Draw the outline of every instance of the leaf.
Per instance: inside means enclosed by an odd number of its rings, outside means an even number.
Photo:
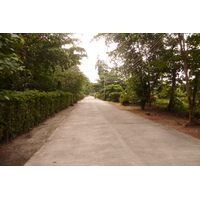
[[[0,46],[1,48],[4,44],[4,43],[1,39],[0,41]]]
[[[7,96],[4,96],[5,99],[9,100],[11,99]]]

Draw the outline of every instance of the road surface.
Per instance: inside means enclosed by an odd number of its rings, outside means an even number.
[[[71,112],[40,149],[27,161],[26,166],[185,166],[200,166],[200,140],[162,125],[141,117],[132,113],[118,108],[108,103],[89,96],[82,100]]]

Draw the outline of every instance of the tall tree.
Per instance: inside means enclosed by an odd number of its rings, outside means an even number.
[[[43,33],[39,34],[23,34],[24,39],[25,43],[24,47],[20,54],[23,60],[24,64],[29,71],[31,75],[33,82],[32,88],[36,84],[41,81],[45,75],[49,74],[51,76],[54,72],[56,66],[59,66],[62,70],[67,69],[80,63],[80,59],[85,56],[84,49],[75,46],[75,40],[70,37],[71,34],[64,34],[56,33],[52,34]],[[69,48],[65,48],[65,45],[71,46]]]
[[[98,57],[95,65],[95,69],[99,70],[98,71],[98,75],[100,76],[103,74],[101,73],[108,72],[109,67],[108,66],[105,61],[100,59],[98,55]]]
[[[178,33],[178,38],[180,46],[180,50],[183,62],[183,64],[185,75],[186,86],[187,96],[189,108],[189,121],[188,125],[192,125],[198,123],[195,117],[196,105],[197,94],[199,86],[200,68],[199,69],[200,60],[199,56],[200,50],[199,51],[200,43],[200,34],[193,34],[191,35],[185,40],[184,34]],[[191,86],[192,84],[190,79],[192,79],[193,85],[193,90]],[[188,47],[186,50],[186,43]]]
[[[24,42],[21,49],[15,49],[15,53],[20,59],[24,66],[23,70],[8,76],[4,77],[4,89],[23,90],[27,88],[30,89],[35,89],[45,91],[51,91],[56,89],[57,84],[55,78],[55,72],[58,67],[62,70],[61,71],[80,64],[80,61],[82,57],[86,56],[84,49],[76,46],[77,39],[72,38],[71,34],[67,34],[53,33],[54,34],[46,33],[25,33],[21,34],[17,34],[17,37],[23,38]]]
[[[170,99],[168,107],[169,110],[174,111],[176,104],[176,89],[179,81],[185,83],[187,94],[187,99],[189,107],[189,118],[190,124],[196,123],[195,115],[198,96],[199,94],[200,80],[199,82],[200,74],[200,67],[199,69],[200,59],[199,55],[200,51],[200,34],[186,34],[180,34],[171,33],[173,34],[151,33],[113,33],[111,34],[108,33],[104,34],[98,34],[95,39],[105,38],[106,44],[109,45],[113,42],[117,43],[117,48],[110,52],[108,55],[121,64],[118,65],[121,72],[128,80],[129,78],[128,84],[130,84],[133,90],[139,98],[141,103],[142,110],[155,88],[163,79],[167,79],[169,84],[170,92]],[[181,74],[185,74],[185,78],[184,80]]]
[[[63,91],[72,93],[75,97],[75,98],[82,93],[83,93],[85,84],[88,80],[86,76],[82,73],[78,67],[79,66],[75,66],[71,68],[62,72],[57,72],[58,81],[59,85],[58,84],[58,89],[63,90]]]
[[[176,90],[178,81],[178,74],[182,71],[181,58],[180,54],[179,53],[178,43],[176,35],[171,33],[172,34],[165,34],[164,43],[164,50],[161,56],[160,55],[161,59],[158,65],[161,69],[162,67],[162,79],[167,79],[168,83],[168,87],[170,87],[169,94],[169,99],[170,97],[169,103],[167,109],[170,111],[175,111],[176,101]]]
[[[113,42],[117,43],[117,48],[108,54],[115,59],[119,60],[120,59],[122,63],[120,67],[123,74],[128,78],[132,77],[132,80],[136,80],[137,76],[137,83],[139,82],[141,84],[135,84],[133,88],[140,99],[141,104],[141,108],[144,109],[145,105],[148,101],[153,88],[157,82],[159,75],[159,68],[154,67],[155,63],[152,62],[158,58],[162,51],[163,47],[163,34],[142,34],[124,33],[116,34],[100,34],[95,37],[97,39],[103,37],[106,39],[106,43],[109,44]],[[142,92],[140,96],[139,92]],[[137,85],[138,88],[134,87]],[[141,91],[141,87],[143,88]]]
[[[198,92],[200,89],[200,52],[200,34],[198,33],[199,34],[194,34],[190,35],[187,39],[188,53],[188,64],[190,69],[190,73],[193,78],[191,82],[192,90],[192,103],[193,111],[195,114],[197,104]]]

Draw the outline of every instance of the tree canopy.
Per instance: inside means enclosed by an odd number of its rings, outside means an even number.
[[[200,101],[199,81],[200,71],[199,63],[200,55],[200,33],[187,34],[165,33],[102,33],[95,36],[94,39],[98,40],[104,38],[105,42],[108,46],[112,43],[116,43],[117,47],[108,54],[118,67],[118,73],[125,77],[126,81],[126,86],[125,91],[129,91],[130,95],[133,95],[138,98],[142,109],[144,109],[146,104],[152,101],[152,96],[158,95],[165,88],[169,98],[168,109],[170,111],[175,111],[181,105],[180,103],[188,105],[189,120],[191,124],[195,123],[196,108]],[[182,91],[182,94],[187,94],[187,99],[183,99],[180,101],[178,89]],[[130,92],[130,87],[133,91]]]
[[[73,34],[49,33],[24,33],[20,34],[0,34],[0,46],[1,50],[0,55],[0,85],[1,89],[14,90],[18,90],[23,91],[26,89],[34,89],[42,91],[55,91],[58,87],[58,82],[61,75],[70,76],[69,71],[67,75],[66,71],[72,68],[74,68],[81,64],[81,59],[87,55],[84,49],[76,45],[78,40],[72,37]],[[71,72],[75,74],[75,71]],[[81,79],[84,77],[78,77]],[[65,89],[62,87],[63,90],[67,90]]]

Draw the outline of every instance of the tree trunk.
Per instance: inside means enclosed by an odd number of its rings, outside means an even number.
[[[57,84],[57,89],[60,90],[61,90],[61,82],[59,80]]]
[[[175,94],[176,80],[176,70],[174,67],[172,70],[172,84],[170,97],[170,101],[168,105],[168,108],[166,108],[170,111],[174,111],[175,101]]]
[[[145,108],[146,102],[148,101],[144,100],[141,100],[140,104],[141,108],[141,110],[144,110]]]
[[[183,59],[185,76],[186,86],[187,96],[189,107],[189,124],[193,124],[195,120],[194,112],[195,112],[194,108],[192,104],[191,97],[191,95],[189,87],[189,83],[188,68],[186,56],[185,51],[185,43],[183,34],[180,34],[179,32],[178,36],[181,52],[182,59]]]
[[[199,84],[200,72],[196,72],[195,78],[194,81],[193,98],[192,101],[192,113],[195,117],[196,105],[197,95]]]

